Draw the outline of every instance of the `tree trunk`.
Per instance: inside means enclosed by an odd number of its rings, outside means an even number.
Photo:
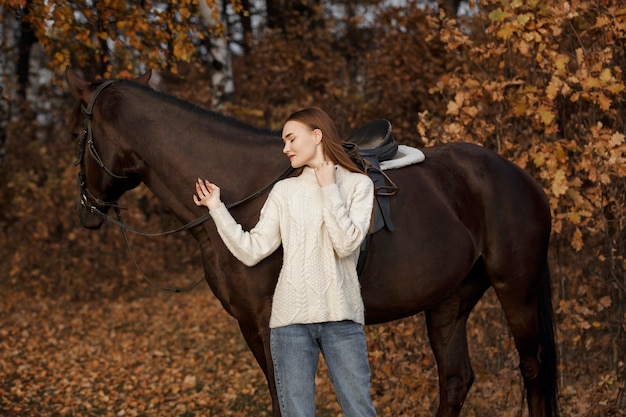
[[[456,17],[460,4],[462,0],[439,0],[440,7],[444,8],[444,11],[445,9],[447,15],[451,17]]]
[[[242,47],[245,55],[247,55],[249,51],[252,40],[253,35],[252,28],[252,22],[250,10],[250,0],[241,0],[242,9],[239,14],[239,18],[241,23],[243,35],[242,38]],[[227,0],[223,0],[226,2]]]
[[[324,20],[320,15],[317,9],[321,6],[321,0],[266,0],[267,24],[270,29],[279,29],[285,31],[290,20],[295,17],[299,17],[310,18],[309,27],[313,28],[324,24]]]
[[[30,55],[33,44],[37,42],[37,39],[28,17],[30,13],[30,6],[33,0],[28,0],[26,4],[22,9],[22,13],[20,21],[20,35],[18,43],[18,52],[19,50],[18,60],[16,68],[16,73],[18,80],[18,94],[21,99],[26,99],[26,92],[29,82],[30,60]]]
[[[225,38],[220,36],[210,38],[210,53],[212,61],[210,72],[211,74],[211,82],[212,104],[213,108],[218,108],[232,97],[234,89],[232,70],[232,57],[228,42]],[[204,0],[200,0],[200,13],[205,24],[210,27],[216,24],[212,11],[207,5]],[[220,8],[220,15],[222,15],[222,4],[217,2]],[[224,24],[228,24],[225,20]]]

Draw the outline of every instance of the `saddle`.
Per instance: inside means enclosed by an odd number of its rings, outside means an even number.
[[[376,233],[386,226],[389,231],[393,231],[394,227],[391,219],[389,199],[397,193],[399,189],[381,169],[380,163],[392,159],[398,151],[398,146],[391,133],[392,127],[388,120],[381,119],[368,122],[353,132],[344,144],[345,148],[353,161],[372,179],[375,189],[375,204],[370,234]]]
[[[399,189],[381,169],[380,163],[392,159],[398,151],[398,146],[391,133],[392,129],[391,123],[387,120],[380,119],[368,122],[353,132],[344,144],[345,148],[353,161],[370,177],[374,184],[375,203],[373,209],[372,222],[369,232],[361,246],[357,267],[357,272],[360,277],[365,266],[370,242],[370,236],[385,227],[390,231],[395,230],[391,219],[390,198],[396,194]]]

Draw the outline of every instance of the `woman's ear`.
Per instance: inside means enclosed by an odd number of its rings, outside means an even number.
[[[321,142],[323,135],[320,129],[314,129],[313,132],[315,143],[318,144]]]

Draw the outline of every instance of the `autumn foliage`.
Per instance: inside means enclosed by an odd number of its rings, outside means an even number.
[[[344,13],[330,13],[325,2],[314,1],[306,17],[290,12],[283,27],[259,26],[234,61],[235,96],[219,110],[256,125],[277,128],[292,110],[317,104],[334,115],[343,133],[374,117],[390,119],[398,142],[420,146],[465,140],[487,146],[530,172],[543,186],[552,207],[553,229],[550,257],[554,286],[560,361],[560,399],[563,416],[624,416],[626,371],[626,108],[626,7],[620,1],[482,0],[468,14],[454,19],[435,8],[379,6],[371,1],[357,2],[369,11],[361,14],[346,2],[338,2]],[[126,77],[150,67],[161,70],[163,82],[157,87],[206,106],[211,102],[207,80],[216,68],[209,65],[206,50],[218,34],[231,35],[216,11],[213,26],[201,21],[196,2],[181,0],[157,8],[150,2],[105,1],[92,3],[8,0],[0,24],[9,20],[9,11],[29,9],[22,17],[32,22],[53,74],[52,88],[42,89],[38,100],[19,102],[9,92],[16,81],[4,73],[1,111],[8,116],[2,125],[5,155],[0,161],[1,291],[7,295],[0,305],[0,415],[268,415],[269,399],[263,379],[235,326],[205,287],[184,295],[163,294],[142,281],[128,256],[118,231],[109,224],[96,233],[81,229],[75,215],[75,149],[63,124],[73,103],[64,91],[61,72],[68,63],[92,77]],[[419,317],[368,328],[373,393],[380,415],[432,415],[437,400],[436,369],[422,321]],[[522,392],[515,347],[494,294],[489,291],[472,316],[468,335],[477,381],[464,408],[466,415],[519,416]],[[187,235],[163,239],[131,238],[134,254],[150,276],[163,285],[192,283],[202,271],[196,245]],[[166,230],[178,224],[144,187],[124,197],[126,221],[143,229]],[[330,385],[320,379],[320,416],[338,415]],[[245,2],[233,2],[233,20],[246,17]],[[44,107],[55,123],[41,122]]]

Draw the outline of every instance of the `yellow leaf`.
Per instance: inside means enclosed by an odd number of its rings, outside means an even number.
[[[601,173],[600,176],[600,182],[605,185],[610,184],[611,182],[611,176],[606,173]]]
[[[497,36],[502,39],[506,40],[512,37],[512,36],[516,31],[512,24],[508,23],[504,24],[502,28],[497,32]]]
[[[479,81],[469,78],[471,79],[467,79],[464,83],[464,87],[465,87],[468,89],[478,89],[482,85]]]
[[[584,52],[582,48],[577,48],[576,50],[576,54],[577,64],[580,65],[582,64],[584,57]]]
[[[591,89],[595,88],[600,87],[600,81],[598,78],[592,77],[587,77],[581,81],[581,85],[586,89]]]
[[[565,161],[567,158],[568,157],[566,152],[564,148],[559,143],[558,145],[557,143],[556,148],[553,152],[554,152],[554,155],[558,161]]]
[[[576,225],[580,224],[581,220],[580,215],[577,213],[569,213],[567,217],[569,222],[575,225]]]
[[[488,14],[489,19],[495,22],[503,21],[508,18],[512,16],[512,13],[508,12],[504,12],[501,8],[499,8],[493,11]]]
[[[444,127],[444,131],[452,135],[457,135],[463,132],[463,127],[461,124],[457,123],[453,123],[449,124]]]
[[[545,156],[541,153],[537,153],[533,158],[533,162],[536,168],[537,167],[541,167],[545,162]]]
[[[550,110],[539,110],[539,115],[543,124],[547,126],[551,124],[555,117],[555,113]]]
[[[456,115],[459,111],[459,106],[456,102],[452,101],[449,101],[447,105],[447,110],[446,114]]]
[[[464,109],[465,113],[469,114],[472,117],[476,117],[479,112],[479,110],[478,108],[474,106],[469,106],[471,107],[465,107]]]
[[[579,251],[583,248],[583,244],[582,233],[579,228],[577,228],[574,233],[571,243],[572,247],[577,251]]]
[[[529,55],[530,47],[529,43],[523,40],[520,40],[518,47],[519,50],[522,55],[527,56]]]
[[[522,116],[526,114],[527,107],[525,102],[521,100],[518,100],[514,105],[513,109],[516,116]]]
[[[553,76],[549,84],[546,89],[546,92],[547,96],[550,100],[554,100],[559,92],[563,83],[563,81],[559,78],[555,76]]]
[[[624,143],[625,139],[625,135],[621,133],[617,132],[615,132],[611,137],[609,144],[612,147],[616,147]]]
[[[562,169],[558,169],[555,173],[553,182],[551,187],[553,195],[557,197],[566,193],[568,187],[565,173]]]
[[[526,25],[527,22],[531,20],[531,17],[527,14],[522,14],[517,17],[517,19],[518,21],[522,27]]]
[[[604,84],[608,83],[612,78],[611,72],[610,69],[606,68],[604,69],[603,69],[599,77],[600,81]]]
[[[561,94],[566,97],[570,95],[572,93],[572,89],[570,87],[567,83],[563,82],[562,88],[561,90]]]
[[[597,98],[598,105],[599,105],[602,110],[607,111],[610,109],[612,101],[602,93],[598,93]]]
[[[533,31],[523,32],[522,37],[523,39],[529,42],[540,42],[542,39],[540,35],[535,31]]]
[[[608,91],[616,95],[620,94],[621,93],[625,90],[625,88],[624,84],[619,83],[615,83],[613,84],[612,84],[606,88]]]
[[[568,63],[569,63],[570,59],[567,55],[560,54],[559,53],[554,61],[555,67],[559,70],[563,71]]]

